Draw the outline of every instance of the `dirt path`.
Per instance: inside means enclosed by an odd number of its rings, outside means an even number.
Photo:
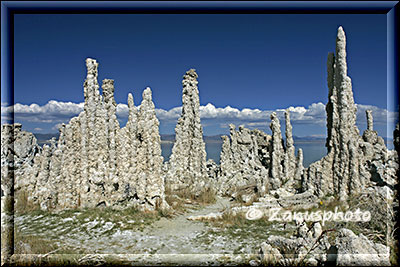
[[[172,239],[185,237],[186,236],[191,236],[206,230],[207,228],[204,223],[196,221],[191,221],[186,218],[191,216],[202,215],[219,212],[230,206],[229,200],[226,198],[222,198],[218,197],[216,203],[211,205],[205,206],[197,210],[192,210],[181,215],[179,215],[171,219],[163,218],[153,224],[151,228],[147,228],[145,232],[146,234],[158,236],[161,238],[165,238],[167,237]]]
[[[200,237],[207,233],[208,227],[203,222],[195,221],[191,221],[187,219],[189,216],[204,215],[214,212],[219,212],[230,206],[228,198],[217,198],[217,203],[202,207],[200,209],[188,211],[185,214],[179,215],[170,219],[162,218],[154,223],[149,227],[144,230],[143,234],[139,237],[137,245],[141,248],[140,250],[144,252],[151,248],[150,252],[160,254],[194,254],[198,253],[202,254],[215,252],[215,248],[210,248],[209,244],[203,243]]]

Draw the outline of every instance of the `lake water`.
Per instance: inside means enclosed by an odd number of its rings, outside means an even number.
[[[303,166],[308,167],[311,163],[316,161],[320,159],[326,155],[327,151],[325,146],[325,142],[299,142],[295,143],[296,153],[299,147],[303,150]],[[218,165],[220,162],[220,155],[222,144],[217,142],[206,143],[207,160],[212,158]],[[162,149],[162,155],[165,161],[169,160],[173,145],[173,143],[164,143],[161,145]]]

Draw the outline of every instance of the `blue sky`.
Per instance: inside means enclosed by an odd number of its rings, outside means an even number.
[[[182,76],[190,68],[195,68],[199,76],[200,101],[202,106],[202,120],[205,134],[210,135],[228,132],[227,124],[231,122],[259,128],[269,132],[270,112],[293,106],[293,133],[299,136],[326,134],[323,104],[327,103],[326,60],[328,52],[334,51],[337,28],[342,25],[347,35],[348,73],[352,79],[355,102],[359,105],[358,123],[361,131],[366,128],[363,112],[367,108],[372,108],[375,116],[375,127],[381,136],[386,136],[386,16],[357,14],[335,15],[283,15],[279,14],[239,15],[228,14],[164,15],[137,14],[95,15],[75,14],[41,15],[16,14],[15,19],[14,45],[15,59],[15,103],[19,103],[20,113],[16,112],[16,121],[22,122],[25,129],[36,132],[54,132],[58,123],[67,121],[78,113],[83,101],[83,84],[86,74],[84,59],[91,56],[99,61],[99,84],[103,78],[115,78],[115,99],[120,104],[119,115],[123,124],[127,93],[133,92],[136,106],[140,104],[142,90],[149,85],[152,89],[154,102],[158,111],[161,133],[173,133],[181,102]]]

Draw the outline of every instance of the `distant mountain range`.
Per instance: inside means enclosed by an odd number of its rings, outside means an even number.
[[[203,138],[205,142],[210,143],[222,143],[221,135],[214,135],[212,136],[204,136]],[[165,142],[174,142],[175,140],[175,135],[173,134],[161,134],[161,140]]]
[[[49,133],[45,134],[37,133],[33,133],[37,139],[39,145],[48,144],[51,138],[56,138],[57,141],[59,137],[59,133]],[[215,135],[211,136],[204,136],[204,141],[208,143],[222,143],[221,135]],[[162,142],[169,142],[173,143],[175,140],[175,135],[173,134],[161,134],[161,138]]]
[[[326,139],[326,137],[322,137],[308,136],[303,137],[293,136],[294,142],[297,143],[325,143]],[[35,137],[36,137],[38,141],[38,145],[49,144],[50,139],[54,137],[58,140],[59,136],[59,133],[50,133],[44,134],[38,133],[34,133]],[[221,135],[214,135],[210,136],[204,136],[204,141],[207,143],[222,143]],[[162,142],[167,143],[173,143],[175,140],[175,135],[173,134],[161,134],[161,138]],[[394,140],[391,138],[384,138],[385,142],[391,142]]]
[[[49,144],[49,142],[53,137],[56,138],[57,141],[59,137],[59,133],[51,133],[45,134],[37,133],[33,133],[36,138],[39,145],[48,144]]]

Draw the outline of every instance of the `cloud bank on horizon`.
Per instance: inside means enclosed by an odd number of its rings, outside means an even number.
[[[28,105],[18,103],[12,106],[7,106],[6,103],[2,103],[1,117],[2,123],[10,121],[12,112],[14,112],[14,120],[24,125],[29,124],[26,129],[32,131],[55,132],[61,123],[67,123],[73,117],[78,115],[84,109],[84,103],[63,102],[54,100],[50,100],[49,102],[41,106],[35,103]],[[209,102],[206,106],[200,106],[200,116],[202,120],[205,135],[220,133],[226,133],[230,123],[237,125],[243,125],[250,128],[257,128],[268,131],[271,113],[276,112],[284,128],[284,109],[268,110],[252,109],[246,108],[240,109],[230,106],[222,107],[216,107]],[[299,106],[292,106],[288,107],[291,113],[291,121],[292,125],[301,125],[307,127],[313,126],[324,128],[326,124],[326,117],[325,104],[319,102],[311,104],[307,107]],[[398,114],[389,110],[370,105],[357,104],[357,124],[362,125],[366,124],[365,110],[371,109],[374,119],[374,125],[384,128],[385,125],[395,123]],[[176,123],[181,113],[181,107],[177,107],[167,110],[155,108],[157,116],[160,121],[160,128],[164,126],[163,130],[172,133]],[[128,105],[119,103],[117,106],[117,116],[122,126],[124,126],[128,116]],[[313,135],[312,130],[306,135]],[[40,127],[34,124],[40,124]]]

